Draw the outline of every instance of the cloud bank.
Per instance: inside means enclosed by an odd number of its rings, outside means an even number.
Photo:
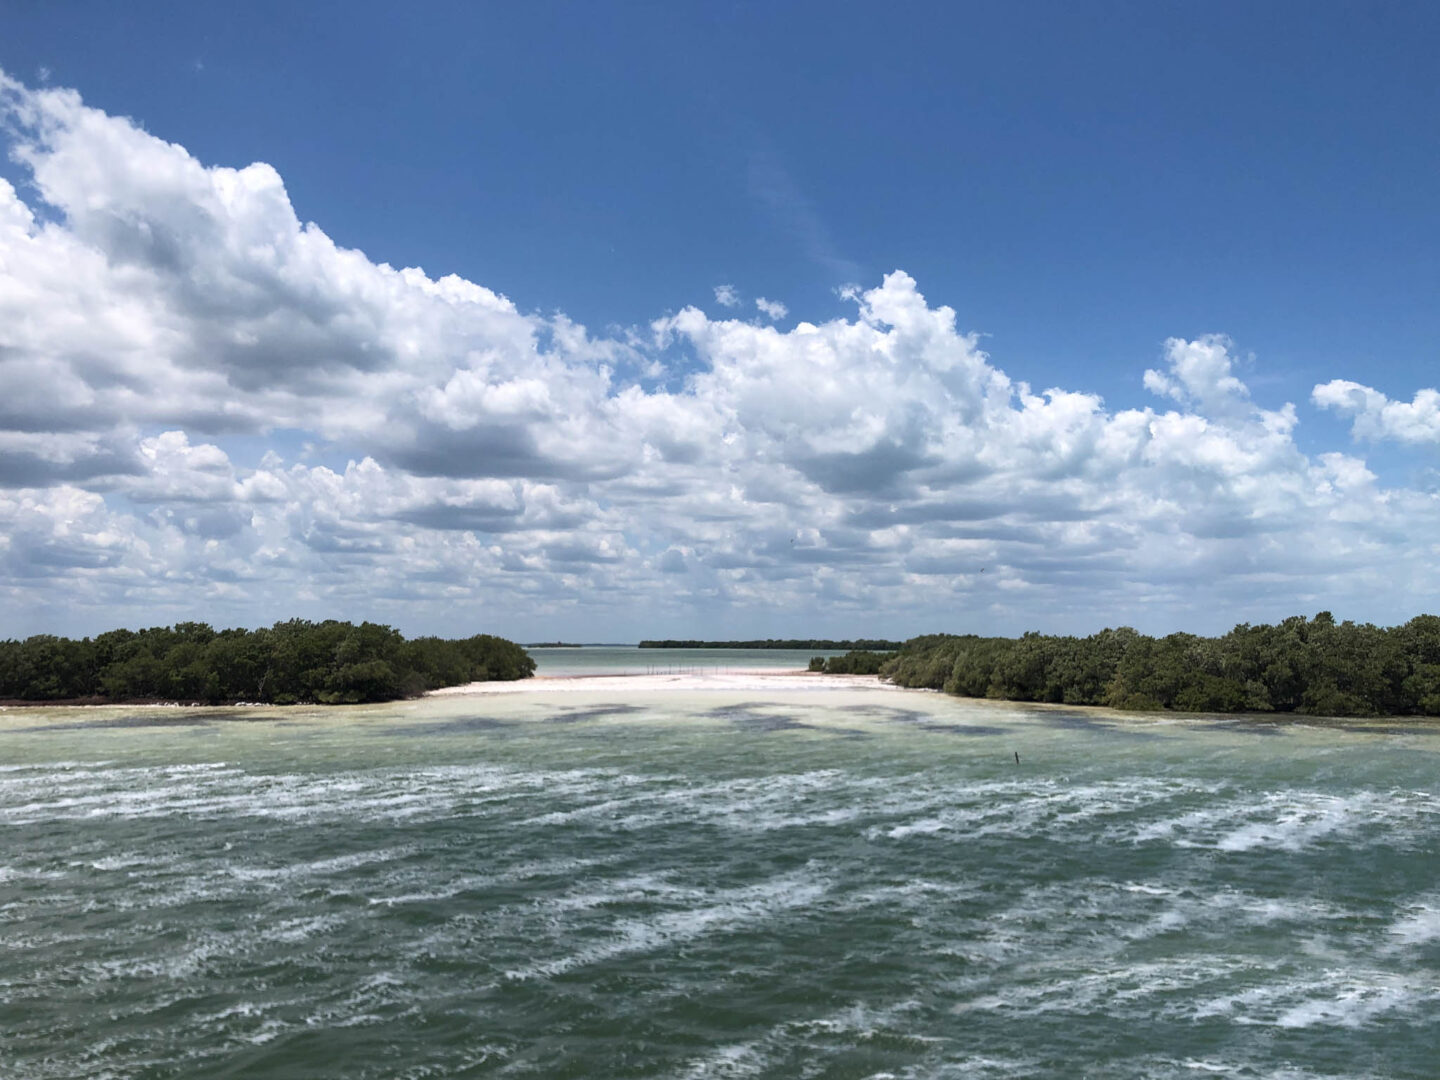
[[[79,631],[183,617],[254,623],[296,613],[382,618],[412,629],[618,639],[661,633],[910,633],[932,628],[1090,630],[1106,624],[1207,629],[1321,607],[1385,622],[1435,606],[1438,498],[1427,491],[1383,486],[1354,449],[1308,455],[1296,444],[1297,408],[1260,406],[1239,376],[1234,345],[1221,336],[1169,340],[1140,380],[1155,404],[1116,411],[1083,390],[1035,389],[1003,372],[947,306],[932,304],[904,271],[850,292],[851,317],[778,329],[786,305],[758,298],[761,318],[715,317],[689,305],[624,333],[597,336],[562,315],[531,314],[480,283],[375,262],[298,217],[274,168],[214,166],[63,89],[30,89],[0,74],[0,103],[10,155],[29,176],[24,193],[0,179],[0,590],[17,632],[46,628]],[[1440,395],[1428,388],[1399,403],[1361,384],[1339,380],[1315,387],[1312,404],[1351,417],[1357,439],[1440,442]],[[740,292],[722,285],[713,299],[736,311]]]

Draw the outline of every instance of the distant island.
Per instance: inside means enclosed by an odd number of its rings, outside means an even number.
[[[268,628],[216,630],[198,621],[140,630],[118,629],[80,640],[44,635],[0,642],[0,699],[30,703],[41,702],[117,703],[178,700],[208,703],[354,704],[414,697],[433,689],[481,681],[522,679],[534,675],[535,661],[516,643],[486,634],[454,640],[426,636],[408,640],[391,627],[379,624],[291,619]]]
[[[1241,624],[1219,638],[1177,633],[1156,639],[1126,627],[1105,630],[1085,638],[1028,633],[1019,638],[937,634],[913,638],[877,668],[881,676],[900,686],[930,688],[961,696],[1151,711],[1290,713],[1315,716],[1440,715],[1440,617],[1423,614],[1396,628],[1336,621],[1330,612],[1321,612],[1312,619],[1297,615],[1274,625]]]
[[[799,650],[816,649],[830,651],[865,650],[874,651],[892,651],[900,648],[902,643],[880,640],[776,639],[733,641],[714,641],[665,639],[661,640],[642,640],[637,647],[644,649],[738,649],[765,650]]]
[[[579,648],[584,647],[582,644],[559,641],[551,642],[536,642],[524,643],[523,647],[528,648]]]

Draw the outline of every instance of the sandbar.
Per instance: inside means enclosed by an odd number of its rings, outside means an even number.
[[[506,694],[596,693],[703,692],[797,692],[864,691],[902,693],[910,691],[882,681],[875,675],[831,675],[805,671],[768,668],[645,674],[611,674],[536,676],[524,680],[479,682],[443,688],[429,692],[428,697],[471,696]]]

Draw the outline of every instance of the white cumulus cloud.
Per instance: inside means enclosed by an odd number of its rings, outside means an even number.
[[[1106,624],[1205,627],[1326,607],[1363,617],[1401,619],[1437,599],[1437,498],[1425,492],[1384,486],[1362,457],[1335,451],[1309,456],[1296,444],[1297,409],[1254,400],[1233,345],[1221,335],[1165,341],[1158,365],[1135,380],[1163,399],[1160,407],[1114,408],[1083,387],[1037,389],[1001,369],[947,305],[931,303],[904,271],[846,292],[848,316],[788,328],[739,318],[740,291],[717,286],[723,319],[689,306],[640,331],[599,337],[561,315],[533,316],[481,283],[378,263],[298,218],[273,167],[210,165],[126,119],[89,107],[71,89],[31,89],[0,75],[10,150],[34,182],[24,193],[0,180],[0,592],[20,627],[49,627],[59,611],[79,630],[183,616],[251,623],[295,614],[385,618],[416,630],[691,636],[720,621],[790,633],[904,633],[930,628],[1091,630]],[[1358,436],[1434,441],[1436,392],[1395,403],[1359,383],[1317,386],[1312,402],[1353,416]],[[697,365],[654,386],[677,342]],[[760,297],[755,305],[771,321],[788,317],[786,306]]]
[[[1314,387],[1311,400],[1319,407],[1330,409],[1351,418],[1353,435],[1357,438],[1373,440],[1390,440],[1414,444],[1440,442],[1440,391],[1430,388],[1418,390],[1411,402],[1392,400],[1378,390],[1353,381],[1337,379]]]
[[[789,314],[789,308],[781,302],[759,297],[755,302],[758,309],[771,320],[782,320]]]

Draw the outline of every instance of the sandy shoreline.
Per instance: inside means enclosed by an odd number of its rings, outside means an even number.
[[[874,675],[831,675],[773,668],[652,674],[538,676],[511,682],[482,682],[438,689],[428,693],[426,697],[483,696],[502,694],[541,694],[583,692],[630,693],[657,692],[752,692],[781,691],[790,692],[863,691],[903,693],[904,689],[881,681]]]

